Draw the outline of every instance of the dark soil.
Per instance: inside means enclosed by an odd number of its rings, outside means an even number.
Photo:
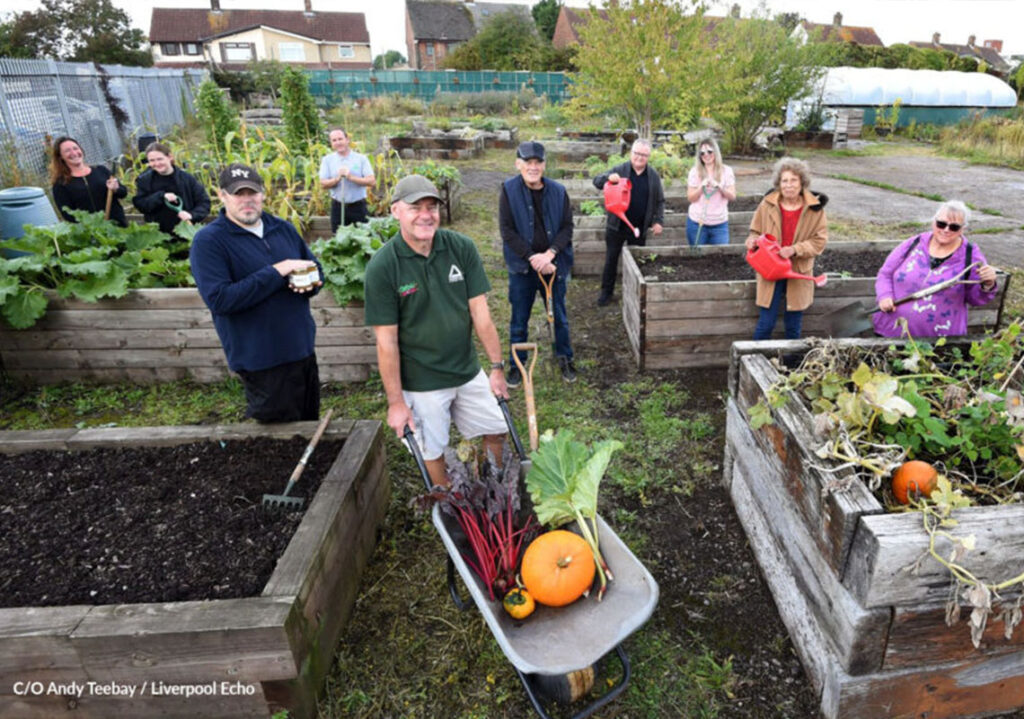
[[[42,451],[0,456],[0,565],[5,569],[0,585],[0,607],[115,604],[254,597],[261,592],[302,517],[302,511],[267,513],[262,509],[262,494],[281,494],[309,438],[297,437],[287,441],[258,439],[198,443],[169,447],[57,452]],[[311,498],[341,449],[343,441],[321,441],[291,495]]]
[[[641,255],[638,263],[645,276],[656,276],[659,281],[675,282],[698,281],[730,281],[755,279],[754,271],[742,255],[684,255],[677,256],[659,256]],[[859,253],[829,253],[826,248],[825,252],[814,260],[814,276],[824,273],[841,273],[850,277],[875,277],[888,255],[888,251],[867,251]]]

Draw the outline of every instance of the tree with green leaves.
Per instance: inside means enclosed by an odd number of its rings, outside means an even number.
[[[726,144],[732,151],[741,152],[751,150],[757,133],[768,124],[782,122],[787,102],[807,96],[824,71],[819,59],[825,45],[813,43],[802,44],[789,38],[783,27],[764,16],[745,19],[726,18],[715,26],[713,39],[703,56],[709,63],[709,72],[715,81],[708,86],[710,100],[707,107],[711,116],[724,127]]]
[[[580,42],[574,62],[579,71],[571,87],[570,109],[578,114],[607,113],[619,116],[649,138],[654,127],[673,125],[680,108],[688,108],[695,114],[700,111],[707,67],[700,45],[704,22],[702,6],[695,7],[693,14],[685,15],[679,5],[669,0],[634,0],[607,7],[600,13],[593,9],[581,11],[587,18],[579,32]]]
[[[492,16],[473,38],[459,46],[445,61],[445,67],[460,70],[494,70],[505,71],[542,69],[545,61],[545,46],[538,34],[535,24],[524,12],[508,11]]]
[[[226,154],[236,135],[239,126],[237,114],[232,109],[220,88],[211,80],[206,80],[200,86],[197,92],[196,99],[197,115],[206,135],[207,142],[214,147],[218,157],[222,157],[222,153]]]
[[[315,142],[322,132],[322,125],[317,108],[309,88],[309,76],[301,71],[287,66],[284,71],[280,91],[283,113],[282,118],[285,130],[285,141],[291,151],[298,155],[306,155],[310,142]]]
[[[152,54],[143,48],[146,38],[140,29],[132,28],[126,12],[114,6],[111,0],[42,0],[40,10],[17,13],[0,31],[0,51],[20,57],[51,58],[59,60],[140,66],[152,66]]]
[[[531,7],[531,13],[538,30],[541,36],[549,41],[553,38],[553,36],[562,5],[561,0],[541,0]]]
[[[397,65],[407,63],[406,57],[396,50],[389,50],[384,53],[376,56],[373,62],[373,68],[376,70],[385,70],[393,67]]]

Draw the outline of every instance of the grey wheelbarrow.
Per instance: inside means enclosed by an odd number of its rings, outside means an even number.
[[[585,683],[584,693],[589,692],[597,662],[614,653],[621,667],[621,677],[607,691],[573,714],[571,719],[584,719],[613,701],[625,691],[631,678],[631,665],[621,642],[647,621],[653,612],[659,598],[659,587],[651,574],[599,515],[596,519],[602,554],[615,572],[615,582],[602,601],[581,599],[565,607],[553,608],[540,605],[526,621],[515,620],[504,611],[500,600],[491,601],[487,590],[463,557],[468,545],[458,525],[435,504],[430,517],[447,551],[447,582],[450,595],[459,610],[467,610],[471,604],[461,597],[454,577],[457,573],[502,651],[515,669],[532,706],[541,719],[551,719],[544,706],[546,700],[567,703],[579,700],[574,685]],[[498,399],[513,445],[521,460],[520,480],[522,484],[530,465],[513,423],[506,399]],[[415,458],[428,491],[433,488],[414,434],[407,426],[404,437]]]

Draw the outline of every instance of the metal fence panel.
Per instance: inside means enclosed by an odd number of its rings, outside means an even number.
[[[492,91],[513,92],[531,89],[538,95],[546,95],[553,103],[567,100],[569,81],[563,72],[514,72],[482,71],[346,70],[319,70],[309,71],[311,93],[323,103],[334,104],[344,100],[395,94],[412,96],[430,101],[439,93],[475,93]]]
[[[4,167],[2,176],[6,184],[19,177],[30,177],[41,183],[46,176],[52,140],[61,135],[71,136],[79,142],[90,164],[108,163],[122,153],[141,130],[165,134],[175,126],[183,123],[194,107],[194,94],[205,75],[205,71],[129,67],[109,65],[97,68],[94,64],[0,58],[0,161]],[[127,121],[119,128],[115,122],[107,99],[108,94],[127,115]]]

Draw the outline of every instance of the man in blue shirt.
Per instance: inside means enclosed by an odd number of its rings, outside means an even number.
[[[302,273],[314,266],[321,277],[322,270],[300,235],[291,224],[262,211],[264,183],[255,169],[241,164],[231,164],[219,174],[219,197],[224,206],[217,218],[196,233],[190,253],[191,269],[201,296],[209,308],[230,369],[240,376],[246,391],[248,416],[265,423],[317,419],[319,414],[319,377],[314,349],[315,327],[308,302],[322,284],[318,281],[305,285],[294,284],[292,272]]]
[[[329,139],[334,152],[322,158],[319,174],[322,187],[329,190],[331,197],[331,232],[336,233],[339,226],[366,222],[368,218],[366,201],[367,189],[375,184],[375,178],[372,167],[366,156],[354,151],[350,147],[350,139],[345,130],[341,128],[334,128],[329,133]]]

